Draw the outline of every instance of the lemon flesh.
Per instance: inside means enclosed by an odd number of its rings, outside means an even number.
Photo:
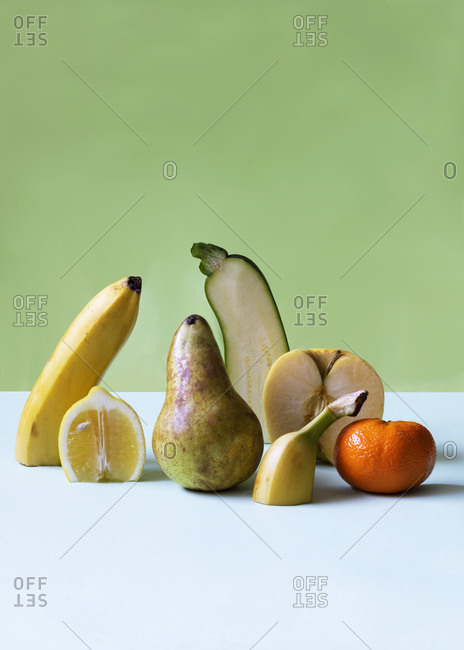
[[[59,436],[59,450],[62,467],[68,480],[72,482],[128,481],[138,480],[144,467],[146,454],[145,441],[141,424],[136,412],[124,401],[114,397],[101,387],[94,387],[85,398],[75,403],[66,413],[61,424]]]

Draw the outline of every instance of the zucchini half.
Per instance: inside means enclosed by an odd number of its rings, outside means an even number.
[[[206,297],[218,320],[224,340],[225,363],[231,381],[237,391],[247,402],[259,418],[263,431],[265,442],[270,442],[266,429],[263,405],[263,392],[265,380],[272,365],[280,356],[289,351],[287,339],[280,315],[271,290],[263,274],[254,262],[242,255],[229,255],[226,250],[215,245],[203,243],[194,243],[190,253],[201,260],[199,268],[207,277],[205,284]]]

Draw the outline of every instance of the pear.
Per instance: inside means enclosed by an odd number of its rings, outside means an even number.
[[[263,452],[263,436],[260,423],[256,415],[231,384],[219,349],[208,323],[201,316],[191,315],[183,321],[175,334],[169,351],[167,363],[167,388],[165,401],[154,428],[153,437],[153,450],[160,467],[168,477],[187,488],[205,491],[218,491],[230,488],[249,478],[257,468]]]

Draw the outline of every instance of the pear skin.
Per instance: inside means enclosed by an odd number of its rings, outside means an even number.
[[[199,315],[191,315],[183,321],[175,334],[169,351],[167,363],[167,388],[165,401],[154,428],[153,437],[153,450],[160,467],[168,477],[187,488],[205,491],[218,491],[230,488],[249,478],[257,468],[263,452],[263,436],[260,423],[254,412],[232,386],[219,349],[207,321]]]

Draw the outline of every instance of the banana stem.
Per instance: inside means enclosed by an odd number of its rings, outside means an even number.
[[[298,437],[302,437],[309,443],[316,444],[323,433],[330,425],[338,419],[336,415],[327,407],[325,407],[322,412],[301,429],[298,432]]]
[[[368,395],[368,391],[361,390],[356,392],[345,395],[326,406],[322,412],[306,425],[298,431],[298,435],[313,444],[317,443],[319,439],[326,429],[337,420],[342,417],[349,416],[353,417],[358,414]]]

